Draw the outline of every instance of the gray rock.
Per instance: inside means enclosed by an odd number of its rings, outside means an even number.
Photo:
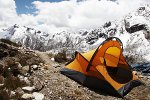
[[[45,64],[41,63],[38,65],[42,66]]]
[[[55,59],[53,58],[51,58],[51,61],[55,61]]]
[[[139,75],[139,78],[144,78],[144,76],[143,75]]]
[[[46,83],[48,83],[48,80],[43,81]]]
[[[35,88],[34,86],[30,87],[31,86],[25,86],[27,87],[22,87],[22,91],[23,90],[27,92],[32,92],[36,89]]]
[[[25,100],[32,100],[33,99],[33,95],[32,94],[28,94],[26,93],[24,94],[23,94],[21,98]]]
[[[0,87],[1,89],[4,85],[4,77],[2,76],[0,76]]]
[[[4,82],[4,77],[0,75],[0,84],[3,84]]]
[[[137,71],[133,71],[133,74],[137,75]]]
[[[24,80],[24,76],[20,75],[18,75],[18,77],[22,82]]]
[[[29,77],[24,77],[24,81],[25,81],[27,85],[31,85],[31,81],[27,78]]]
[[[26,66],[22,67],[23,68],[19,71],[23,74],[25,74],[29,71],[30,67],[29,66]]]
[[[14,91],[17,93],[21,95],[25,94],[24,93],[24,91],[19,87]]]
[[[38,65],[33,65],[30,67],[34,69],[32,70],[37,70],[38,69]]]
[[[4,84],[0,84],[0,90],[3,86],[4,88]]]
[[[37,100],[44,100],[44,95],[42,93],[34,92],[33,95],[34,99]]]
[[[10,97],[13,97],[17,94],[13,91],[10,92]]]
[[[15,62],[16,66],[17,64],[18,69],[22,69],[22,65],[18,62]]]

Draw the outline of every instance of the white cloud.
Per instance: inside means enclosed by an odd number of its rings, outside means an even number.
[[[11,0],[0,0],[0,27],[4,27],[9,25],[10,24],[15,23],[15,19],[17,16],[16,10],[15,1]]]
[[[84,28],[88,28],[87,29],[101,26],[104,23],[108,21],[113,20],[120,18],[126,14],[138,8],[141,4],[148,3],[149,3],[149,0],[116,0],[115,2],[107,0],[80,0],[80,2],[77,2],[77,0],[64,1],[60,2],[47,2],[35,1],[32,3],[36,10],[35,14],[27,14],[17,15],[16,12],[15,8],[15,4],[13,0],[0,0],[0,12],[4,13],[5,11],[9,12],[9,13],[2,15],[0,15],[0,19],[3,23],[1,24],[6,24],[3,22],[7,23],[7,19],[10,19],[9,24],[12,20],[12,23],[14,23],[14,18],[18,24],[25,25],[32,27],[38,28],[44,31],[49,32],[59,32],[63,30],[76,30]]]
[[[64,1],[55,3],[47,2],[43,2],[37,1],[33,2],[34,5],[37,10],[36,14],[38,15],[36,17],[39,22],[48,25],[52,25],[56,27],[57,28],[61,28],[59,27],[66,29],[76,30],[80,29],[85,28],[89,29],[90,28],[98,27],[104,23],[108,21],[117,19],[134,10],[138,8],[141,4],[148,3],[148,0],[119,0],[115,2],[106,0],[100,0],[102,1],[96,0],[84,0],[80,2],[76,2],[76,0],[72,0],[68,1]]]

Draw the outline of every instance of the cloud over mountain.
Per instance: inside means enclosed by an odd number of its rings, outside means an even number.
[[[15,1],[11,0],[0,0],[0,14],[1,12],[0,18],[0,22],[1,20],[0,26],[10,26],[15,23],[24,26],[28,26],[40,29],[43,31],[50,32],[56,32],[72,30],[76,30],[86,28],[86,29],[98,27],[108,21],[118,19],[128,13],[133,11],[139,7],[140,6],[146,4],[150,3],[149,2],[148,0],[114,0],[116,1],[108,0],[73,0],[57,2],[46,2],[36,1],[32,2],[33,7],[37,10],[33,13],[29,14],[19,14],[19,16],[16,12],[16,8]]]

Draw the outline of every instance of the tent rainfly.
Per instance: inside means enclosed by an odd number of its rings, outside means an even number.
[[[111,37],[107,39],[99,46],[99,47],[95,49],[85,53],[81,53],[77,52],[74,54],[76,55],[74,59],[61,70],[61,74],[65,75],[70,78],[79,83],[89,88],[97,91],[102,90],[103,90],[108,93],[115,96],[122,97],[124,96],[135,87],[140,85],[142,84],[138,79],[136,75],[132,72],[131,67],[126,61],[123,55],[123,45],[120,39],[115,37]]]

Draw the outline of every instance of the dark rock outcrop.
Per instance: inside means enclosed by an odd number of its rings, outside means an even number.
[[[147,75],[150,75],[150,63],[147,63],[143,64],[132,64],[132,68],[135,70],[139,71]]]
[[[32,74],[31,67],[31,65],[35,64],[39,64],[39,63],[43,62],[41,58],[36,55],[34,51],[27,49],[24,48],[19,45],[18,44],[6,39],[0,39],[0,100],[10,100],[10,98],[16,99],[18,98],[19,100],[21,94],[16,92],[15,97],[12,96],[12,91],[17,90],[17,88],[25,86],[29,83],[25,81],[26,80],[20,78],[19,76],[23,77],[27,77]]]

